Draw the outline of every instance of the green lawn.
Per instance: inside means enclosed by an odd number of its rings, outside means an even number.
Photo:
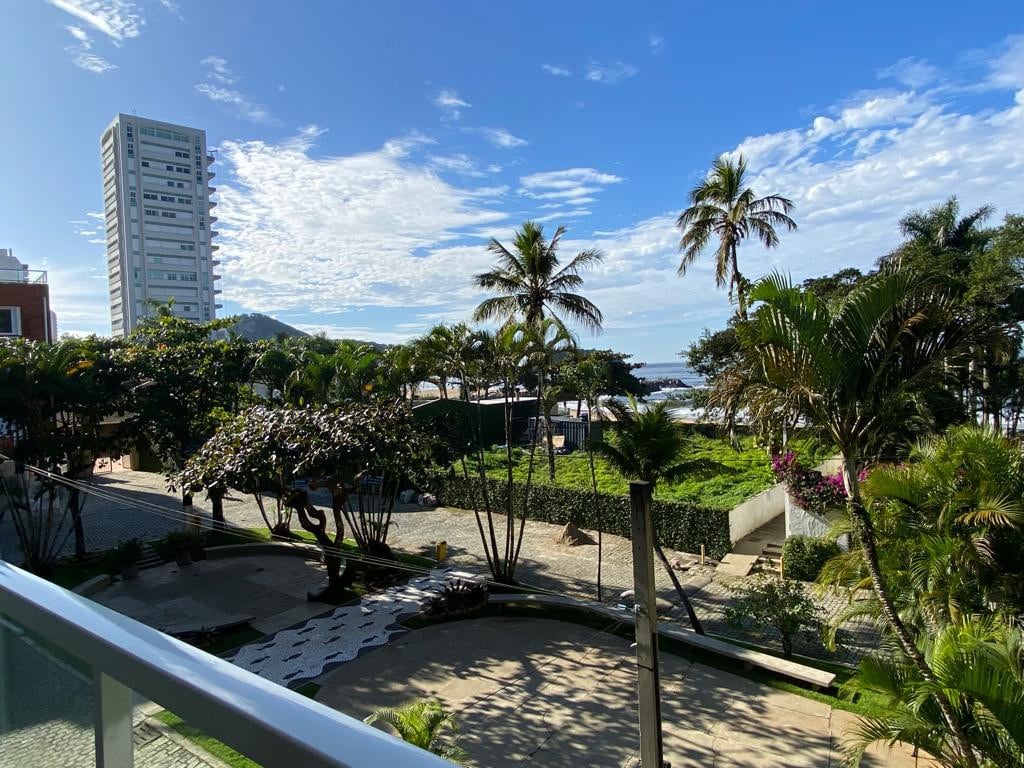
[[[752,438],[742,438],[739,451],[721,440],[695,435],[690,438],[692,449],[685,458],[711,460],[723,465],[723,471],[710,477],[695,477],[676,483],[658,485],[657,497],[665,500],[694,502],[708,507],[730,509],[775,484],[769,458],[763,448],[755,446]],[[556,457],[556,485],[587,489],[592,488],[587,454],[581,450],[570,454]],[[596,461],[598,488],[601,492],[612,494],[628,494],[628,482],[599,457]],[[827,456],[812,440],[791,440],[790,449],[816,463]],[[487,453],[485,457],[488,475],[497,479],[505,479],[505,451],[495,450]],[[517,448],[514,453],[514,475],[518,481],[525,481],[528,469],[528,452]],[[540,447],[535,455],[534,482],[548,482],[546,453]]]

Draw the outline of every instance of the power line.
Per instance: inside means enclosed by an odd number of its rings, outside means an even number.
[[[35,474],[63,485],[106,500],[139,510],[172,522],[200,528],[205,526],[190,523],[183,512],[142,500],[129,498],[85,482],[71,479],[25,463],[25,468]],[[342,559],[405,571],[419,575],[429,575],[436,569],[344,549],[337,546],[326,546],[317,542],[294,539],[269,531],[270,540],[298,547],[313,544],[326,554],[335,555]],[[247,539],[254,543],[267,543],[267,538],[253,531],[229,524],[224,530],[239,538]],[[577,596],[521,582],[517,585],[532,592],[578,600]],[[481,575],[473,574],[474,580],[485,584],[507,588],[509,585]],[[0,453],[0,459],[9,459]]]

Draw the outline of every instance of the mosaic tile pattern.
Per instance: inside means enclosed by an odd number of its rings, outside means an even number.
[[[422,611],[430,597],[441,592],[450,582],[473,580],[479,577],[469,573],[448,568],[432,570],[429,574],[364,597],[358,604],[342,606],[332,612],[278,632],[271,639],[244,646],[227,660],[268,680],[290,687],[300,685],[339,665],[356,658],[363,650],[386,644],[392,636],[408,631],[397,625],[399,620]]]

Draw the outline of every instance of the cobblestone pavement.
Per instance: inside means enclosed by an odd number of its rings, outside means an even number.
[[[23,768],[94,768],[96,763],[93,724],[93,688],[88,672],[57,651],[25,635],[1,628],[0,681],[7,693],[0,705],[11,704],[7,712],[0,708],[0,766]],[[147,720],[139,707],[134,718],[135,767],[140,768],[227,768],[223,763],[187,740],[158,723]]]
[[[393,635],[408,631],[398,623],[401,619],[420,613],[425,607],[429,599],[441,592],[450,582],[474,578],[472,574],[448,569],[435,569],[428,575],[414,578],[403,584],[391,586],[380,592],[365,595],[358,603],[340,606],[331,612],[277,632],[270,638],[245,645],[227,659],[234,664],[281,685],[295,687],[355,658],[365,651],[389,643]]]
[[[597,548],[594,544],[570,547],[555,542],[560,527],[528,520],[516,575],[521,583],[584,599],[596,600]],[[471,511],[443,508],[427,510],[411,505],[398,506],[388,542],[398,550],[432,555],[437,541],[447,541],[450,564],[486,572],[486,564],[474,515]],[[665,550],[670,560],[677,558],[693,566],[677,573],[708,633],[775,646],[768,633],[731,627],[723,618],[729,599],[728,586],[737,579],[716,573],[713,567],[696,564],[696,556]],[[164,478],[155,474],[126,471],[97,477],[108,491],[160,504],[169,516],[180,515],[180,501],[166,492]],[[878,632],[868,620],[861,620],[845,625],[839,637],[845,644],[836,653],[828,653],[815,638],[799,638],[795,643],[796,653],[851,664],[878,644]],[[602,596],[605,601],[617,602],[622,592],[633,587],[631,541],[617,536],[603,535]],[[109,541],[137,535],[138,526],[167,522],[167,518],[150,512],[134,511],[129,515],[119,516],[101,528]],[[265,527],[263,519],[253,498],[234,493],[224,501],[226,519],[243,527]],[[670,579],[663,568],[656,566],[656,584],[659,596],[674,604],[678,601]],[[834,615],[848,603],[844,594],[815,597],[827,615]],[[98,526],[105,505],[118,509],[116,504],[92,498],[91,518],[86,521],[87,536],[90,524]],[[208,503],[199,495],[195,500],[196,509],[209,513]]]

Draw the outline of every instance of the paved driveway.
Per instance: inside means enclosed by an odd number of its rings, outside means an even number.
[[[417,630],[324,675],[317,699],[352,716],[363,717],[379,707],[400,705],[421,698],[435,699],[457,714],[463,730],[463,744],[476,765],[497,768],[521,765],[591,767],[636,765],[637,748],[634,656],[627,640],[586,627],[557,621],[507,617],[452,622]],[[683,766],[776,766],[787,768],[838,766],[840,737],[856,718],[825,704],[758,684],[669,654],[662,654],[662,694],[666,758],[676,768]],[[885,749],[863,765],[917,766],[906,750],[890,753]]]

